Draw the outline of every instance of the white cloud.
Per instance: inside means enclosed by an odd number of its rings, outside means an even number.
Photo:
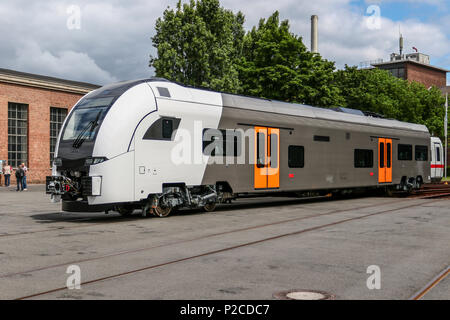
[[[132,1],[118,0],[105,1],[97,0],[60,0],[34,1],[16,0],[0,2],[0,29],[2,33],[0,37],[0,67],[102,84],[112,81],[152,76],[152,71],[148,66],[149,54],[155,53],[150,38],[154,33],[155,21],[168,6],[174,8],[178,0],[163,0],[159,1],[137,0]],[[338,67],[348,64],[354,65],[362,61],[388,57],[391,52],[398,50],[398,24],[386,18],[381,18],[381,30],[368,30],[364,17],[365,11],[359,7],[352,6],[353,0],[279,0],[275,2],[271,0],[221,0],[221,5],[234,11],[242,10],[246,17],[246,29],[256,25],[261,17],[266,18],[276,10],[280,11],[281,18],[290,20],[292,32],[302,36],[305,44],[310,47],[310,15],[319,14],[319,50],[324,57],[337,62]],[[402,21],[402,32],[405,38],[405,49],[410,50],[414,46],[442,62],[450,53],[449,39],[450,19],[444,17],[429,24],[414,20]],[[74,4],[81,7],[81,30],[67,30],[66,23],[68,16],[66,11],[67,7]],[[403,0],[442,5],[443,0]],[[450,64],[441,66],[450,68]]]

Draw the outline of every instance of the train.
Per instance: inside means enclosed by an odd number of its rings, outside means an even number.
[[[329,109],[220,92],[186,86],[160,78],[150,78],[110,84],[93,91],[81,98],[71,110],[64,122],[58,138],[51,175],[46,178],[46,191],[54,202],[62,202],[62,211],[116,211],[123,215],[128,215],[138,208],[145,215],[167,216],[174,210],[182,208],[202,208],[206,211],[213,211],[218,203],[228,203],[239,197],[290,194],[298,196],[310,194],[341,194],[370,189],[390,192],[394,190],[413,190],[432,180],[431,160],[438,161],[432,153],[443,148],[424,125],[402,122],[358,110],[342,108]],[[433,175],[442,175],[434,170]]]

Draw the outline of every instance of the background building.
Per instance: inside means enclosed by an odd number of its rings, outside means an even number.
[[[423,84],[428,88],[434,85],[439,88],[444,88],[446,85],[446,77],[448,70],[437,67],[430,64],[430,58],[428,55],[417,52],[404,55],[395,53],[391,54],[389,62],[372,63],[372,66],[389,71],[393,76],[410,81],[416,81]]]
[[[14,168],[21,163],[25,163],[29,169],[28,179],[29,183],[45,183],[45,177],[51,173],[50,169],[57,137],[63,121],[70,109],[81,97],[100,86],[91,84],[20,72],[0,68],[0,160],[7,160]]]

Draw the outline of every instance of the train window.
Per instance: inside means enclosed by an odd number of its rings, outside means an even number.
[[[386,149],[387,155],[387,168],[391,168],[391,149],[392,151],[391,143],[387,143],[387,151]]]
[[[169,98],[171,97],[170,93],[168,89],[164,87],[157,87],[158,91],[160,96],[165,97],[169,97]]]
[[[412,145],[400,144],[398,146],[398,160],[412,160]]]
[[[144,135],[143,140],[171,140],[173,132],[178,128],[181,119],[171,118],[160,118],[153,123]]]
[[[384,143],[380,143],[380,147],[379,152],[380,150],[379,158],[380,156],[379,164],[380,168],[384,168],[385,165],[384,160],[385,156],[384,158],[385,150],[385,145]]]
[[[241,136],[241,132],[230,129],[224,130],[207,128],[203,130],[203,152],[205,155],[218,156],[234,156],[236,157],[241,155],[241,145],[242,141]]]
[[[276,134],[270,134],[270,167],[273,168],[278,168],[278,135]]]
[[[304,147],[302,146],[298,146],[290,145],[288,149],[288,164],[289,168],[303,168],[304,166]]]
[[[167,119],[163,119],[162,128],[162,137],[165,139],[170,139],[172,135],[173,131],[173,120]]]
[[[354,152],[354,167],[357,168],[372,168],[373,166],[373,150],[367,149],[355,149]]]
[[[257,135],[257,162],[256,164],[258,168],[260,168],[264,167],[266,162],[265,155],[266,155],[265,150],[265,143],[266,139],[265,138],[265,134],[261,132],[258,132]]]
[[[327,142],[331,141],[330,140],[330,137],[328,136],[324,136],[314,135],[314,141]]]
[[[442,161],[439,159],[441,159],[440,154],[440,148],[438,147],[436,147],[436,161],[438,162]]]
[[[415,148],[415,160],[418,161],[428,161],[428,147],[426,146],[422,146],[416,145]]]

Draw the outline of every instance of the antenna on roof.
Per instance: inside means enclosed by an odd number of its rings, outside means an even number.
[[[403,52],[404,42],[403,37],[401,33],[401,27],[399,24],[399,50],[400,56],[401,56]]]

